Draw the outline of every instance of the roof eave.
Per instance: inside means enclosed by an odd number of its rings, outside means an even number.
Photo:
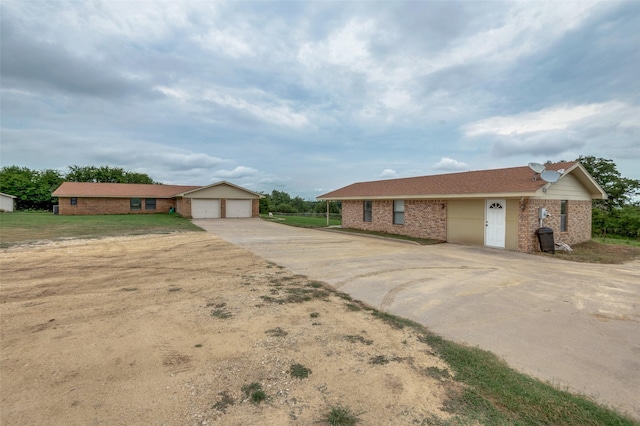
[[[224,184],[256,196],[259,198],[263,198],[266,197],[262,194],[251,191],[247,189],[234,184],[224,180],[222,181],[216,182],[212,184],[177,194],[173,196],[179,196],[183,197],[188,194],[195,192]]]
[[[378,196],[360,196],[338,197],[317,197],[318,200],[323,201],[337,201],[360,200],[430,200],[453,199],[459,199],[498,198],[512,198],[531,197],[536,196],[537,191],[521,191],[517,192],[489,193],[454,194],[436,194],[414,195],[400,195]]]

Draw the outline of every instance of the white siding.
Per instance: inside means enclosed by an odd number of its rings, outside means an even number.
[[[0,210],[7,212],[13,212],[14,208],[14,198],[2,194],[1,196],[0,194]]]
[[[542,199],[567,200],[583,200],[581,201],[591,200],[591,195],[575,177],[569,174],[564,176],[555,183],[551,184],[546,193],[541,196],[535,198]]]
[[[221,184],[216,186],[201,189],[185,195],[185,197],[190,198],[230,199],[252,199],[259,198],[255,195],[250,193],[226,184]]]

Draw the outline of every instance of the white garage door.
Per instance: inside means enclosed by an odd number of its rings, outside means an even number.
[[[220,218],[220,200],[216,199],[192,199],[191,209],[192,211],[192,217],[195,219]]]
[[[248,218],[252,217],[252,200],[226,200],[226,218]]]

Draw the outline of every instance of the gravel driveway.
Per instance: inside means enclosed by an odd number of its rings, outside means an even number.
[[[425,246],[326,231],[295,228],[256,219],[224,219],[220,220],[194,220],[195,224],[220,237],[300,274],[329,283],[354,297],[380,309],[414,320],[449,339],[478,346],[502,357],[514,368],[536,377],[590,396],[640,419],[640,262],[616,265],[578,264],[551,258],[471,246],[448,244]]]

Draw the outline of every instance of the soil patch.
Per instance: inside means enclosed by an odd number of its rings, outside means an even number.
[[[448,368],[410,329],[395,329],[371,314],[367,307],[324,285],[293,273],[209,234],[189,233],[53,243],[45,246],[12,248],[0,253],[2,265],[1,314],[1,424],[238,424],[321,424],[333,407],[347,407],[367,425],[416,424],[449,416],[442,409],[448,391],[455,385],[450,377],[431,374]]]

